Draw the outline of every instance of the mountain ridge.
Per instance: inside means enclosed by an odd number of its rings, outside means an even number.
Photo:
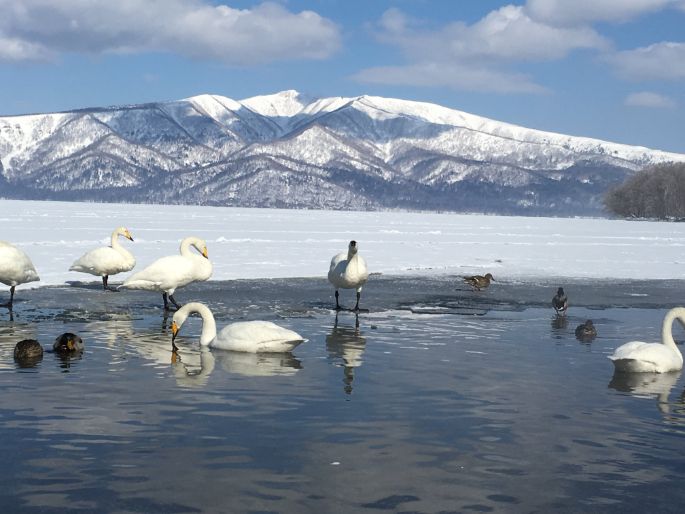
[[[220,95],[201,94],[179,100],[19,116],[0,116],[0,195],[9,198],[127,201],[266,207],[441,210],[533,215],[602,215],[602,194],[646,166],[669,162],[685,162],[685,155],[629,145],[526,128],[429,103],[373,96],[311,98],[292,90],[237,101]]]

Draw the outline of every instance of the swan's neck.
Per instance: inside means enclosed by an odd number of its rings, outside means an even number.
[[[118,239],[119,233],[116,231],[112,233],[111,238],[111,242],[110,246],[115,249],[123,248],[120,244]]]
[[[673,323],[676,319],[680,319],[681,322],[685,323],[685,309],[675,309],[668,312],[664,319],[662,327],[662,343],[679,353],[680,353],[677,347],[672,333]]]
[[[216,323],[213,315],[209,308],[202,304],[195,306],[194,310],[200,315],[203,321],[200,342],[201,346],[206,346],[216,338]]]

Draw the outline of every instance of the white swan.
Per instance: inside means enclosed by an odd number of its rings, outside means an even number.
[[[225,350],[254,353],[274,353],[289,352],[306,340],[297,333],[267,321],[251,321],[237,322],[227,325],[217,335],[215,319],[210,309],[202,303],[196,302],[190,302],[174,313],[171,327],[172,333],[172,347],[176,349],[174,342],[183,324],[191,313],[199,313],[203,320],[200,345]]]
[[[14,295],[16,286],[21,284],[40,280],[34,265],[25,253],[13,245],[4,241],[0,241],[0,282],[6,285],[10,286],[10,298],[8,302],[2,306],[12,309]]]
[[[82,272],[102,277],[103,287],[105,290],[116,291],[116,289],[108,286],[108,280],[109,276],[122,272],[130,271],[135,266],[136,262],[134,256],[119,243],[118,236],[122,236],[132,241],[134,241],[129,231],[124,227],[119,227],[111,233],[111,244],[107,247],[99,247],[88,252],[75,261],[68,270],[73,271]]]
[[[141,271],[126,279],[120,287],[161,292],[163,295],[164,309],[169,310],[167,298],[179,309],[180,306],[173,297],[175,290],[197,281],[206,281],[211,277],[213,269],[212,265],[208,258],[208,253],[205,241],[199,238],[190,236],[184,239],[180,246],[180,255],[169,256],[158,259]],[[195,254],[190,248],[191,246],[197,249],[202,255]]]
[[[359,312],[359,304],[362,287],[368,280],[368,272],[365,260],[358,253],[358,249],[356,241],[352,240],[349,244],[347,253],[342,253],[338,254],[332,258],[328,274],[328,279],[335,288],[336,310],[340,310],[339,299],[339,288],[356,289],[356,304],[353,310]]]
[[[677,319],[685,327],[685,308],[679,307],[669,310],[663,321],[662,328],[662,343],[648,343],[637,341],[629,342],[617,348],[612,355],[608,356],[613,362],[617,371],[626,372],[652,372],[661,373],[680,370],[683,366],[683,357],[676,345],[672,333],[672,324]]]

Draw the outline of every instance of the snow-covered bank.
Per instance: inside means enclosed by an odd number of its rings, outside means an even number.
[[[136,271],[158,257],[177,253],[180,240],[191,234],[206,239],[214,268],[213,280],[310,276],[326,276],[331,256],[346,249],[349,240],[356,239],[371,271],[389,274],[416,273],[466,274],[489,271],[497,278],[555,277],[661,279],[680,279],[685,277],[685,223],[623,221],[599,219],[535,218],[425,213],[311,211],[209,207],[49,202],[0,200],[0,239],[15,243],[31,257],[42,280],[23,287],[60,284],[75,280],[99,280],[94,276],[68,271],[70,264],[88,249],[108,244],[112,229],[123,225],[131,230],[135,242],[122,241],[137,258]],[[121,282],[128,274],[112,276],[112,282]]]

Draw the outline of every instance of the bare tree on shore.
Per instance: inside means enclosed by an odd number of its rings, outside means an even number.
[[[621,185],[607,192],[604,198],[605,205],[609,211],[619,216],[637,218],[678,219],[685,219],[685,163],[669,163],[648,168],[637,173]]]

